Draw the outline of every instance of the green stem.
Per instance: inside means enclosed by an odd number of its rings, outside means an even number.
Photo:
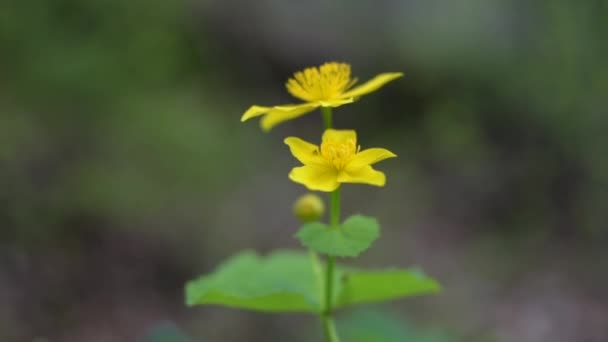
[[[339,338],[337,334],[337,332],[333,319],[331,315],[321,314],[321,318],[327,341],[330,342],[339,342]]]
[[[339,342],[339,340],[333,320],[333,283],[334,279],[335,257],[328,254],[327,259],[325,282],[325,303],[321,318],[323,322],[324,331],[328,342]],[[340,187],[330,194],[330,221],[331,229],[336,228],[340,222]]]
[[[340,188],[338,187],[337,189],[333,191],[330,195],[330,225],[334,227],[338,226],[340,223]]]
[[[322,117],[323,115],[324,127],[325,129],[329,129],[333,127],[332,112],[332,108],[330,107],[321,107]]]
[[[325,308],[324,313],[331,316],[332,312],[333,282],[333,272],[335,264],[335,259],[332,255],[327,257],[325,293],[326,294],[325,299]]]
[[[323,292],[325,296],[325,301],[323,310],[320,314],[320,318],[322,323],[327,342],[339,342],[339,339],[333,318],[333,286],[335,262],[335,257],[331,256],[327,256],[325,282],[325,287]],[[340,190],[339,188],[330,194],[330,216],[329,220],[332,227],[338,227],[340,220]],[[324,129],[329,129],[333,127],[332,108],[330,107],[321,107],[321,111],[324,124]],[[318,259],[314,258],[316,260],[318,267]],[[313,266],[315,263],[313,260]]]

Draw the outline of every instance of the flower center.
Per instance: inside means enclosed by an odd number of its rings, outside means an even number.
[[[338,170],[342,170],[346,165],[354,156],[359,150],[354,139],[350,139],[340,142],[334,142],[330,141],[322,142],[320,149],[320,153],[323,158],[330,162],[333,167]]]
[[[356,83],[356,79],[351,79],[350,74],[351,74],[350,65],[343,63],[330,62],[324,64],[319,67],[312,67],[296,73],[287,81],[286,86],[287,90],[295,97],[309,102],[320,101],[326,101],[336,99],[344,92]]]

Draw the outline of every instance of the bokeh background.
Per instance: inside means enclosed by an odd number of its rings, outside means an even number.
[[[283,85],[292,72],[327,61],[351,62],[354,74],[362,81],[382,72],[403,71],[406,76],[353,104],[335,110],[336,126],[357,129],[363,146],[382,146],[397,152],[399,158],[378,165],[388,174],[387,188],[356,186],[345,188],[344,212],[376,215],[382,224],[382,237],[356,263],[365,266],[421,266],[444,285],[444,293],[341,313],[340,327],[346,341],[394,341],[599,342],[608,340],[608,230],[608,114],[605,106],[608,93],[608,6],[606,1],[411,0],[354,1],[202,0],[176,1],[4,0],[0,8],[0,341],[317,341],[319,326],[314,316],[258,314],[212,307],[185,308],[182,285],[243,248],[261,251],[299,246],[293,235],[299,225],[291,215],[291,203],[306,189],[287,180],[288,170],[296,164],[281,141],[290,134],[318,141],[321,117],[314,113],[263,135],[256,122],[239,123],[240,114],[251,104],[269,105],[292,102]]]

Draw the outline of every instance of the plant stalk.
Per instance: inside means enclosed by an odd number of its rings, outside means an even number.
[[[324,127],[325,129],[329,129],[333,127],[332,112],[332,108],[330,107],[321,107],[322,117],[323,115]]]
[[[339,342],[339,339],[333,318],[333,286],[335,262],[335,256],[327,256],[325,280],[325,287],[323,292],[325,296],[323,311],[320,313],[320,317],[327,342]],[[337,227],[340,222],[340,187],[330,194],[330,213],[329,222],[332,227]],[[324,129],[329,129],[333,127],[332,108],[330,107],[321,107],[321,111],[324,124]]]
[[[335,261],[335,257],[328,254],[326,263],[325,290],[325,302],[324,309],[322,313],[322,318],[325,334],[328,342],[339,342],[339,340],[333,319],[333,289]],[[340,221],[340,187],[330,194],[330,220],[331,229],[333,229],[339,225]]]
[[[322,322],[326,337],[327,342],[339,342],[339,340],[333,319],[331,315],[322,314],[321,317]]]

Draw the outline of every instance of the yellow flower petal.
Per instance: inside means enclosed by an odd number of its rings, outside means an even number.
[[[269,107],[268,107],[253,105],[243,114],[241,118],[241,122],[243,122],[252,118],[255,117],[265,114],[273,108]]]
[[[296,137],[287,137],[284,141],[289,147],[291,152],[295,158],[299,160],[302,164],[325,164],[324,160],[319,156],[318,146],[315,145]]]
[[[349,163],[348,166],[354,168],[358,168],[376,163],[385,159],[396,157],[396,155],[390,151],[386,149],[382,148],[371,148],[358,152],[354,157]]]
[[[377,90],[387,83],[395,79],[402,77],[404,73],[384,73],[376,76],[370,80],[365,83],[353,88],[352,89],[341,94],[341,98],[358,97],[372,92]]]
[[[367,165],[362,167],[356,168],[352,167],[348,167],[341,171],[338,176],[337,181],[340,183],[361,183],[373,185],[378,186],[384,186],[386,181],[386,177],[384,173],[373,169],[371,166]]]
[[[342,130],[328,129],[323,132],[322,141],[323,143],[327,142],[336,143],[344,143],[352,140],[356,145],[356,132],[353,130]]]
[[[342,98],[330,100],[319,101],[320,106],[327,107],[338,107],[342,105],[354,102],[355,99],[352,97],[348,98]]]
[[[293,168],[288,177],[294,182],[303,184],[310,190],[329,192],[333,191],[338,188],[339,184],[337,178],[338,174],[336,170],[328,166],[324,166],[315,164],[307,165]]]
[[[320,106],[316,103],[302,103],[304,104],[292,105],[288,105],[278,106],[274,107],[268,111],[266,115],[262,118],[260,122],[261,126],[264,131],[268,131],[280,123],[296,118],[316,109],[316,108]]]

